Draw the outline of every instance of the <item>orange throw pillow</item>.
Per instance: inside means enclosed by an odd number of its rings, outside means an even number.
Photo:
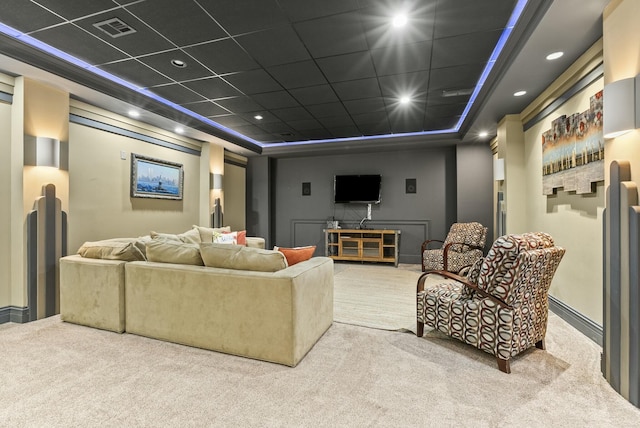
[[[290,248],[279,247],[275,246],[273,250],[279,251],[284,254],[284,255],[287,260],[288,266],[291,266],[303,261],[310,259],[315,251],[316,247],[314,244],[314,246],[310,246]]]

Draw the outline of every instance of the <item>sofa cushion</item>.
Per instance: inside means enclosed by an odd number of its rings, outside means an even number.
[[[301,247],[287,248],[275,246],[273,250],[281,252],[284,254],[288,264],[288,266],[292,266],[300,262],[310,259],[313,255],[317,246],[307,246]]]
[[[201,266],[204,264],[197,244],[187,243],[171,240],[154,239],[147,243],[146,248],[147,260],[152,262],[171,263],[178,264],[197,265]]]
[[[211,243],[200,243],[200,250],[201,256],[204,262],[205,266],[211,267],[253,271],[275,272],[288,267],[284,254],[278,251],[267,250],[235,245]]]
[[[83,257],[89,258],[110,260],[133,261],[142,261],[146,260],[145,256],[136,245],[136,240],[131,238],[115,238],[111,239],[98,241],[87,241],[80,247],[77,253]]]
[[[199,231],[195,227],[185,232],[180,234],[176,234],[160,233],[153,231],[150,234],[151,238],[156,239],[160,239],[176,241],[187,243],[198,244],[201,242],[200,235]]]

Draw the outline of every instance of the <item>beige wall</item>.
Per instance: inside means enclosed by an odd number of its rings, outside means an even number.
[[[552,283],[550,294],[561,301],[597,323],[602,324],[602,214],[605,203],[604,196],[604,183],[598,183],[596,194],[580,195],[558,189],[557,195],[549,196],[542,195],[542,150],[540,142],[542,133],[551,127],[551,121],[564,114],[568,115],[585,111],[589,108],[589,97],[602,89],[604,82],[600,79],[573,97],[552,114],[539,122],[525,132],[525,146],[524,155],[525,163],[526,197],[527,229],[535,231],[546,231],[552,235],[556,243],[567,250]]]
[[[146,235],[153,231],[171,233],[181,233],[200,223],[202,192],[207,200],[208,186],[202,190],[200,156],[186,153],[152,144],[132,138],[111,133],[86,126],[72,123],[70,127],[69,152],[70,183],[69,222],[69,252],[75,252],[83,242],[116,237],[125,237]],[[130,197],[131,153],[183,164],[184,171],[184,187],[183,200],[179,201]],[[182,142],[177,136],[165,135],[164,139],[173,142],[190,143],[186,139]],[[208,178],[208,170],[202,174]],[[126,121],[121,126],[129,127]],[[93,115],[85,112],[88,117]],[[126,159],[121,159],[122,153]]]
[[[225,196],[224,203],[224,224],[231,226],[232,230],[246,230],[245,214],[246,210],[246,200],[245,196],[246,182],[246,168],[226,163],[225,165],[224,184],[224,192]]]
[[[8,104],[0,103],[0,150],[3,154],[0,158],[0,200],[6,202],[0,204],[0,308],[5,307],[10,305],[10,290],[11,268],[11,203],[5,203],[11,200],[11,156],[7,155],[11,153],[11,106]]]
[[[551,122],[562,115],[583,112],[590,107],[590,97],[603,88],[603,79],[599,78],[556,109],[553,113],[542,119],[524,132],[523,125],[556,100],[602,62],[603,53],[602,42],[598,41],[590,48],[520,114],[507,116],[499,123],[496,155],[505,159],[505,181],[499,185],[499,189],[505,191],[507,233],[521,233],[527,231],[543,231],[551,234],[556,243],[567,250],[552,283],[550,295],[598,324],[602,324],[602,216],[605,203],[604,182],[596,185],[596,193],[583,195],[558,189],[556,195],[544,196],[542,188],[542,155],[541,138],[543,132],[551,128]]]

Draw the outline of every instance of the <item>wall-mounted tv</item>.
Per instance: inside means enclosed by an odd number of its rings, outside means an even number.
[[[358,203],[375,204],[380,203],[381,179],[381,175],[334,175],[334,203]]]

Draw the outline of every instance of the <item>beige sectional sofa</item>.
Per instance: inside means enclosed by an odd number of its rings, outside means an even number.
[[[272,272],[144,261],[125,261],[94,259],[74,255],[61,258],[60,272],[61,320],[117,332],[126,332],[152,338],[292,366],[296,366],[333,322],[333,260],[326,257],[316,257]]]

